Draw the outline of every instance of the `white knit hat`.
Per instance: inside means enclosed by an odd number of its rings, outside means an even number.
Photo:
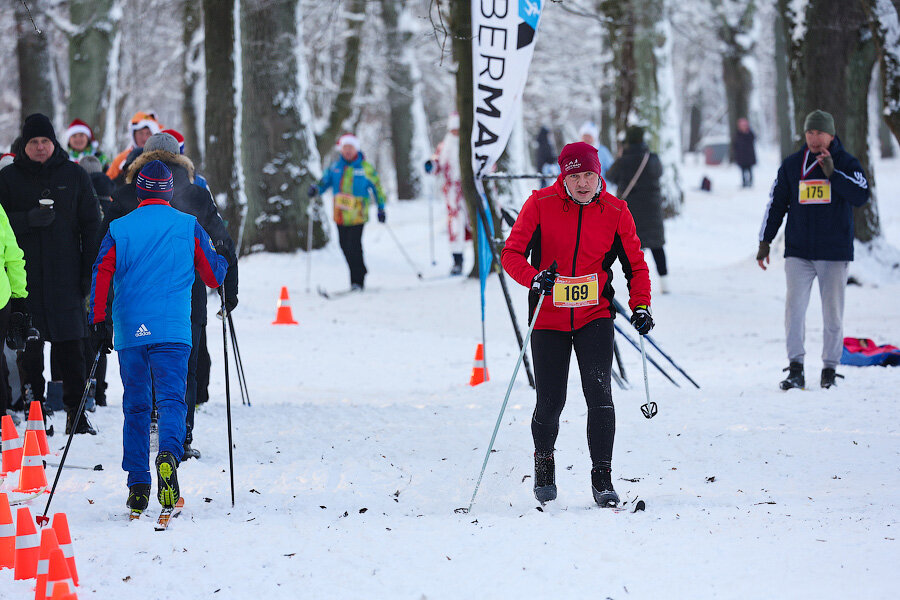
[[[355,135],[348,133],[343,135],[339,138],[336,145],[340,148],[345,145],[349,145],[353,147],[358,151],[361,149],[361,144],[359,139]]]

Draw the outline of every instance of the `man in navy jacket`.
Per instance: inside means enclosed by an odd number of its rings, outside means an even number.
[[[820,384],[825,389],[835,384],[835,369],[841,357],[843,340],[842,322],[849,261],[853,260],[853,207],[863,206],[869,199],[868,184],[860,162],[844,149],[836,135],[833,116],[823,111],[817,110],[807,115],[804,126],[806,143],[799,151],[785,159],[778,172],[761,230],[757,262],[764,271],[769,261],[769,249],[786,213],[785,240],[785,265],[787,288],[785,323],[789,364],[789,376],[779,384],[782,390],[805,386],[803,369],[805,328],[805,317],[813,280],[818,278],[823,312],[823,367]]]
[[[158,478],[158,499],[163,506],[174,506],[180,494],[175,470],[183,453],[186,414],[185,393],[188,358],[191,351],[191,293],[195,270],[207,286],[217,289],[225,279],[227,260],[218,255],[212,241],[194,216],[178,211],[170,206],[174,188],[172,173],[161,161],[151,161],[141,170],[136,180],[137,195],[142,202],[133,212],[111,223],[93,268],[90,302],[91,329],[96,345],[109,351],[113,345],[105,319],[110,283],[114,290],[112,309],[114,345],[117,350],[124,389],[123,469],[128,472],[128,505],[135,514],[146,509],[150,492],[149,449],[150,416],[154,389],[159,417],[159,453],[155,461]]]

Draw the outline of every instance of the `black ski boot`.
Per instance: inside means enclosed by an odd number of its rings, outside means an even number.
[[[71,411],[67,411],[67,417],[65,431],[66,435],[69,435],[72,431],[74,426],[74,434],[84,434],[97,435],[97,431],[90,423],[87,418],[86,414],[82,412],[81,417],[76,425],[75,420],[77,411],[73,410]]]
[[[200,451],[195,449],[191,447],[191,442],[185,441],[184,446],[183,444],[184,451],[182,459],[182,462],[192,458],[196,459],[200,459],[201,455]]]
[[[178,462],[172,453],[166,451],[160,453],[157,457],[155,462],[158,478],[158,497],[160,504],[164,507],[173,507],[180,497],[179,485],[177,479],[177,470]]]
[[[151,484],[135,484],[129,487],[129,494],[125,505],[131,510],[132,514],[139,514],[148,508]]]
[[[595,502],[601,507],[614,507],[618,505],[619,501],[619,496],[615,491],[611,479],[611,471],[610,464],[601,464],[592,468],[591,475],[592,491]]]
[[[548,454],[534,453],[535,467],[534,494],[536,499],[542,504],[556,499],[557,495],[557,488],[555,482],[555,461],[552,451]]]
[[[454,264],[451,269],[450,274],[452,276],[457,276],[462,274],[463,266],[463,257],[462,253],[453,253]]]
[[[783,371],[789,371],[788,375],[786,379],[780,382],[780,389],[785,391],[794,388],[804,389],[805,384],[803,364],[798,362],[791,362],[788,368],[783,369]]]
[[[821,387],[827,389],[833,386],[836,386],[836,378],[844,378],[844,376],[836,373],[835,368],[824,367],[821,373],[821,378],[820,383]]]

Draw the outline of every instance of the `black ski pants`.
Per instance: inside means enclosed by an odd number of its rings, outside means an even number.
[[[359,225],[347,226],[338,225],[338,229],[340,246],[347,262],[350,272],[351,287],[354,284],[364,288],[364,281],[367,270],[364,263],[363,252],[361,241],[364,224]]]
[[[559,428],[559,420],[566,401],[567,382],[571,354],[573,347],[578,361],[583,390],[587,405],[587,438],[592,464],[611,463],[615,431],[615,415],[610,383],[613,352],[613,323],[611,319],[597,319],[574,331],[533,330],[531,344],[535,373],[537,400],[531,424],[536,453],[548,453],[553,451]]]

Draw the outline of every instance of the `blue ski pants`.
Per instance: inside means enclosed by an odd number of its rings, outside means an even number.
[[[149,434],[154,388],[159,417],[158,422],[160,452],[170,451],[179,462],[183,454],[186,410],[185,397],[188,360],[191,350],[189,345],[180,343],[159,343],[118,350],[121,378],[124,386],[123,403],[124,420],[123,433],[123,456],[122,467],[128,474],[127,486],[151,483],[149,456]]]

